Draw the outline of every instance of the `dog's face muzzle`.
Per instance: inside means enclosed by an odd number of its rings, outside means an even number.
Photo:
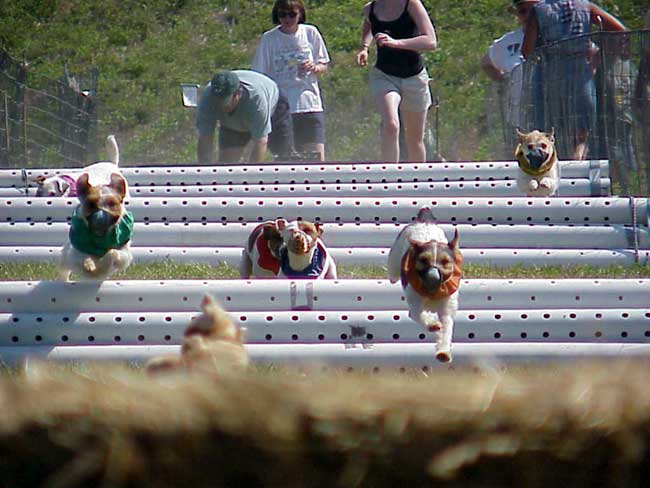
[[[443,277],[440,271],[436,268],[427,268],[429,269],[422,270],[418,272],[423,285],[426,290],[431,293],[435,293],[440,287],[443,281]]]
[[[109,231],[111,227],[115,224],[117,220],[114,215],[110,213],[100,209],[89,216],[87,220],[89,228],[93,234],[99,237],[105,236]]]
[[[540,148],[536,148],[530,149],[526,152],[526,157],[529,162],[531,169],[539,170],[542,166],[548,159],[550,155],[544,149]]]

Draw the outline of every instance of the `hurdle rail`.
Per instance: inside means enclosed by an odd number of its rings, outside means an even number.
[[[518,171],[517,163],[513,161],[495,162],[397,163],[393,164],[374,162],[352,163],[306,163],[226,165],[214,166],[136,167],[125,167],[121,169],[131,186],[215,185],[219,184],[234,185],[263,185],[296,184],[404,182],[469,181],[516,179]],[[559,161],[561,178],[585,178],[596,183],[602,178],[609,178],[609,163],[606,159],[585,161]],[[0,170],[0,187],[21,188],[25,186],[22,169]],[[83,168],[61,169],[26,169],[25,174],[29,180],[41,175],[46,176],[79,173]]]
[[[648,198],[607,197],[593,198],[529,198],[523,197],[503,198],[469,197],[431,199],[427,198],[326,198],[318,199],[294,197],[282,198],[273,197],[255,198],[250,197],[232,198],[132,198],[126,202],[127,208],[134,213],[138,222],[257,222],[283,217],[290,219],[301,218],[317,222],[350,223],[360,222],[391,223],[412,221],[421,207],[429,206],[440,223],[527,224],[531,223],[558,224],[580,223],[611,224],[636,224],[647,226],[649,221]],[[69,220],[78,200],[71,198],[1,198],[0,203],[0,222],[52,222]]]
[[[300,281],[185,280],[181,281],[109,281],[101,283],[19,282],[0,282],[0,358],[10,362],[27,355],[72,359],[117,357],[141,360],[178,345],[187,322],[198,313],[200,301],[205,293],[214,295],[247,330],[248,344],[254,359],[261,361],[315,361],[338,366],[373,367],[431,366],[433,362],[433,334],[423,330],[409,319],[401,288],[384,280]],[[464,280],[461,285],[460,304],[454,331],[454,352],[465,360],[488,357],[509,361],[587,355],[650,354],[650,280],[518,280]]]

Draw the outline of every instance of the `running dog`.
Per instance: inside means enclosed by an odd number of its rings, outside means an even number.
[[[130,246],[134,222],[133,214],[125,209],[124,202],[128,195],[127,181],[118,169],[108,172],[106,167],[94,168],[91,172],[90,167],[76,180],[76,192],[80,203],[74,211],[69,232],[69,242],[63,247],[59,277],[68,282],[72,273],[78,273],[83,279],[104,280],[117,271],[126,269],[131,263],[133,259]]]
[[[415,222],[406,226],[398,235],[389,253],[388,262],[388,277],[391,283],[401,282],[409,308],[409,317],[428,330],[436,333],[436,359],[441,362],[448,362],[452,361],[451,348],[454,320],[458,307],[458,296],[462,271],[463,256],[459,250],[459,237],[457,228],[451,242],[448,242],[442,229],[437,225],[430,209],[424,206],[419,212]]]
[[[100,176],[115,173],[119,173],[119,163],[120,157],[119,148],[115,136],[109,135],[106,141],[106,151],[110,160],[97,162],[86,167],[81,171],[69,174],[61,174],[48,177],[41,175],[37,176],[34,180],[37,184],[36,197],[73,197],[77,196],[76,184],[78,179],[82,174],[86,173]]]
[[[517,188],[528,196],[538,196],[547,197],[557,194],[560,178],[559,166],[555,146],[554,129],[549,133],[536,130],[528,133],[523,133],[516,129],[516,133],[520,141],[515,151],[515,155],[519,168],[517,179]]]
[[[323,231],[320,224],[306,221],[297,221],[289,222],[284,219],[277,219],[276,224],[285,245],[280,248],[280,270],[277,277],[295,279],[337,279],[337,269],[334,261],[321,239]]]
[[[278,229],[276,221],[268,221],[255,227],[251,233],[245,246],[242,254],[239,269],[241,279],[248,279],[252,276],[256,278],[276,278],[280,270],[280,249],[283,244],[282,235]]]
[[[185,331],[180,355],[172,356],[163,356],[151,359],[146,366],[146,371],[150,374],[175,371],[213,371],[221,372],[226,371],[243,372],[248,368],[250,361],[244,345],[244,331],[220,305],[212,296],[206,294],[203,299],[201,305],[202,314],[191,320]]]

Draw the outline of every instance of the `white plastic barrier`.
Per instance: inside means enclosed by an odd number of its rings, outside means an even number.
[[[407,197],[483,196],[487,197],[510,196],[523,196],[514,180],[494,180],[496,181],[448,182],[397,183],[327,184],[237,185],[137,186],[131,186],[129,190],[131,197],[258,197],[262,196],[285,197],[372,197],[382,197],[388,195]],[[560,179],[559,195],[577,197],[611,196],[611,184],[609,178],[601,178],[594,182],[586,178]],[[0,197],[34,197],[37,189],[0,188]]]
[[[479,249],[471,249],[463,248],[463,255],[466,263],[471,264],[501,267],[519,266],[530,267],[551,265],[556,266],[590,265],[595,266],[631,265],[635,263],[650,264],[650,250],[616,249],[605,250],[593,249],[495,249],[491,248]],[[237,269],[242,253],[242,247],[131,247],[136,263],[148,263],[169,260],[174,262],[216,265],[226,264]],[[386,266],[389,248],[338,248],[328,247],[329,252],[338,264],[358,266]],[[0,260],[7,262],[51,262],[59,259],[62,247],[19,246],[21,247],[0,247]]]
[[[302,218],[313,221],[334,222],[371,222],[384,223],[412,221],[421,207],[429,205],[439,222],[465,223],[526,224],[530,223],[563,224],[575,223],[648,225],[648,198],[526,198],[522,197],[504,198],[444,198],[436,199],[414,198],[324,198],[320,199],[302,198],[182,198],[132,198],[126,205],[134,214],[137,222],[251,222],[268,220],[282,216],[289,219]],[[44,222],[69,220],[78,200],[70,198],[24,198],[8,199],[0,199],[0,222]]]
[[[519,225],[459,224],[455,226],[448,224],[440,224],[443,230],[450,239],[456,227],[459,231],[462,248],[493,249],[579,249],[583,248],[604,250],[629,248],[634,246],[635,230],[640,249],[650,249],[650,230],[646,227],[635,228],[619,224],[605,225]],[[259,223],[232,222],[224,223],[165,223],[135,223],[132,245],[138,247],[238,247],[243,248],[251,232]],[[405,224],[339,223],[324,223],[322,240],[330,247],[357,248],[389,248]],[[0,224],[0,246],[59,246],[66,242],[70,225],[60,222],[10,222]]]
[[[435,362],[435,347],[431,344],[377,344],[370,347],[333,344],[311,345],[266,345],[250,344],[245,347],[255,363],[283,364],[313,368],[346,367],[349,371],[358,368],[379,372],[385,368],[405,370],[417,368],[427,371],[448,366]],[[569,344],[565,343],[533,344],[459,344],[453,345],[454,364],[470,364],[488,368],[496,367],[504,363],[533,363],[541,361],[556,361],[601,358],[619,359],[624,358],[647,357],[650,353],[650,344]],[[6,363],[16,363],[31,358],[65,361],[99,361],[104,360],[141,362],[156,356],[178,354],[179,346],[36,346],[32,347],[0,347],[0,358]]]
[[[346,163],[342,162],[324,163],[247,164],[243,165],[134,167],[124,167],[122,170],[131,186],[170,185],[205,185],[224,184],[233,185],[268,184],[363,183],[386,182],[464,181],[516,179],[518,171],[517,163],[513,161],[501,162],[491,162],[399,163],[393,164],[377,162]],[[561,178],[587,178],[595,183],[602,178],[609,178],[609,163],[605,160],[585,161],[560,161]],[[24,187],[21,169],[0,170],[0,187]],[[80,172],[81,168],[64,168],[60,169],[28,169],[25,173],[28,178],[32,179],[39,175],[72,174]]]

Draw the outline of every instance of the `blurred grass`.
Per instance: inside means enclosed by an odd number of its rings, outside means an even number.
[[[599,268],[594,266],[553,266],[537,267],[517,266],[502,268],[465,264],[464,269],[464,279],[505,279],[524,278],[528,279],[581,278],[650,278],[650,266],[638,264],[627,266],[616,265]],[[112,279],[145,280],[168,280],[201,279],[215,280],[224,279],[239,279],[238,269],[223,263],[216,266],[205,264],[189,264],[166,261],[147,263],[135,263],[124,272],[114,275]],[[18,263],[6,262],[0,264],[0,281],[47,280],[54,280],[57,276],[57,265],[50,263]],[[387,279],[387,269],[383,266],[358,266],[338,265],[339,279]]]

